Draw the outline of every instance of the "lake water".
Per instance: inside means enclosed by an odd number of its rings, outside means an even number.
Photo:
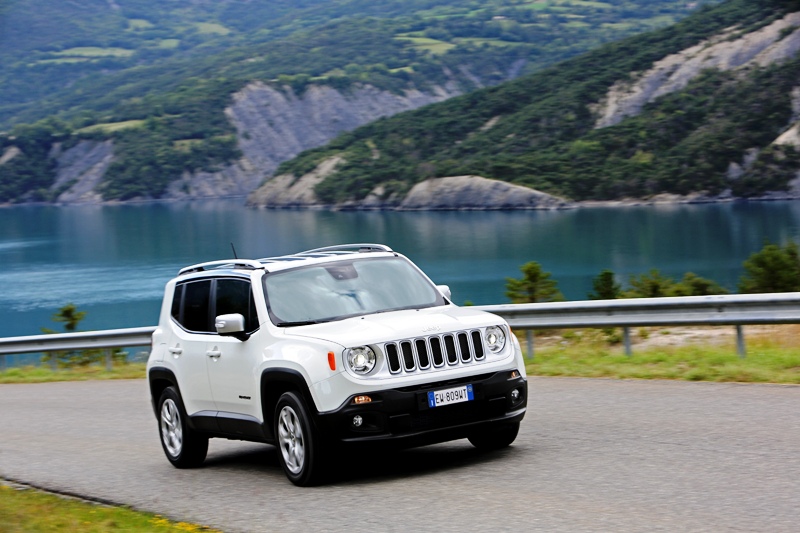
[[[573,209],[560,211],[480,212],[378,212],[270,211],[243,208],[239,201],[203,202],[114,206],[18,207],[0,209],[0,337],[39,334],[41,327],[62,328],[50,320],[51,315],[69,301],[88,313],[80,328],[86,330],[156,325],[164,284],[184,265],[232,256],[230,245],[233,241],[240,257],[262,257],[290,253],[338,243],[359,242],[385,243],[415,261],[437,283],[450,285],[456,303],[505,303],[505,277],[518,277],[521,264],[537,260],[556,280],[568,300],[585,299],[593,279],[603,268],[613,269],[621,281],[654,268],[676,278],[690,270],[734,290],[742,273],[742,261],[769,241],[779,243],[800,239],[800,201]]]

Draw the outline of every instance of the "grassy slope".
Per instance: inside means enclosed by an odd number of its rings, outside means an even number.
[[[32,490],[7,485],[0,482],[0,531],[7,533],[48,533],[54,531],[78,531],[88,533],[101,533],[121,531],[132,532],[209,532],[216,531],[204,527],[184,522],[174,522],[149,513],[141,513],[122,507],[112,507],[89,503]]]
[[[689,47],[735,24],[744,30],[756,28],[797,7],[796,2],[731,0],[720,6],[704,10],[671,27],[614,43],[527,77],[366,126],[338,138],[325,147],[307,152],[278,169],[298,176],[332,153],[343,154],[348,163],[315,189],[324,203],[363,198],[379,183],[390,183],[389,191],[404,191],[418,181],[431,177],[472,174],[519,183],[579,200],[643,196],[664,192],[685,193],[701,190],[717,193],[730,185],[723,178],[729,162],[740,160],[747,148],[767,146],[787,124],[791,115],[790,92],[800,72],[799,61],[753,73],[743,78],[730,74],[709,74],[693,82],[688,88],[647,107],[644,114],[610,128],[595,130],[590,104],[601,101],[611,85],[637,71],[647,70],[656,60]],[[736,194],[747,195],[783,187],[800,164],[797,152],[768,149],[751,175],[734,185]],[[499,122],[488,130],[482,127],[499,116]],[[372,158],[372,145],[380,151],[381,158]]]
[[[536,70],[606,42],[676,20],[691,11],[685,2],[674,0],[627,0],[606,4],[521,0],[511,3],[499,0],[392,0],[280,1],[193,3],[186,12],[173,12],[175,3],[154,3],[150,0],[120,0],[121,10],[112,12],[100,1],[91,18],[78,16],[93,5],[36,0],[23,0],[12,5],[27,7],[24,18],[16,22],[10,4],[0,7],[0,26],[20,28],[46,27],[53,40],[47,44],[35,40],[17,46],[18,54],[0,54],[0,128],[18,124],[9,136],[0,135],[0,152],[16,145],[24,153],[0,168],[0,202],[52,200],[60,191],[49,191],[56,170],[48,156],[53,142],[63,142],[66,149],[80,137],[114,139],[116,161],[108,171],[102,193],[107,200],[160,196],[168,183],[186,171],[212,170],[239,157],[232,127],[222,112],[234,92],[253,80],[275,81],[300,93],[310,83],[326,83],[345,90],[353,83],[367,83],[398,92],[409,87],[424,88],[450,80],[473,90],[474,77],[461,69],[468,66],[487,85],[498,84],[520,68]],[[81,24],[81,31],[55,31],[49,27],[62,19]],[[145,128],[116,130],[102,125],[146,120]],[[52,18],[35,16],[46,6],[57,8]],[[190,151],[178,149],[180,141],[192,141]],[[50,116],[34,127],[22,124]]]

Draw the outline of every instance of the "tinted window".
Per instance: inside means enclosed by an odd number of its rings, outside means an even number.
[[[211,284],[211,280],[205,280],[185,284],[183,303],[183,311],[181,323],[188,331],[209,332],[214,331],[211,327],[211,323],[209,309]]]
[[[183,289],[183,285],[178,285],[175,289],[172,302],[171,313],[172,317],[180,323],[181,321],[180,313],[182,300]]]
[[[237,313],[243,315],[245,319],[245,331],[250,332],[258,328],[259,325],[249,281],[230,279],[218,279],[216,287],[216,308],[215,312],[216,316]]]

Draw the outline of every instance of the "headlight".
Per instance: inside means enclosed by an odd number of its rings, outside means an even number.
[[[493,326],[486,329],[484,336],[488,349],[493,353],[498,353],[504,348],[506,340],[505,334],[502,328],[498,326]]]
[[[376,357],[374,351],[370,348],[365,346],[349,349],[346,351],[346,359],[349,366],[352,371],[358,374],[367,374],[372,371],[376,363]]]

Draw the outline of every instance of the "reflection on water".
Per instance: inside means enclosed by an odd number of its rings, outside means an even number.
[[[561,211],[499,212],[384,212],[269,211],[245,209],[236,200],[186,203],[119,206],[21,207],[0,210],[0,336],[36,334],[60,306],[70,301],[89,313],[84,329],[130,327],[156,324],[163,284],[186,264],[230,257],[233,242],[240,257],[267,257],[338,243],[357,242],[382,242],[409,256],[437,283],[450,285],[456,302],[504,303],[505,277],[517,277],[522,263],[535,260],[552,273],[567,299],[583,299],[591,289],[591,279],[605,267],[614,270],[623,282],[628,276],[656,268],[675,278],[690,270],[735,290],[743,261],[767,241],[782,243],[800,236],[800,202],[749,203],[576,209]]]

